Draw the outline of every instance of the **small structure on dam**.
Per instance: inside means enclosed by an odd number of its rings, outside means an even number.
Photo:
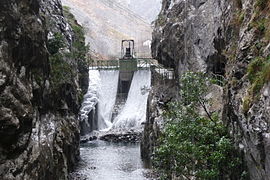
[[[151,86],[151,72],[155,71],[161,75],[164,79],[174,79],[174,70],[167,69],[157,63],[157,61],[151,58],[137,58],[135,55],[135,44],[133,40],[123,40],[121,46],[121,58],[116,60],[95,60],[90,63],[89,72],[89,88],[87,93],[84,97],[83,107],[81,109],[81,119],[86,123],[82,123],[83,135],[92,131],[97,130],[122,129],[127,129],[138,128],[146,119],[147,100]]]
[[[152,64],[152,66],[154,65],[153,60],[154,59],[148,58],[136,58],[135,55],[135,44],[134,40],[122,40],[121,47],[121,58],[117,60],[100,60],[94,61],[90,63],[90,69],[101,70],[119,70],[118,94],[118,96],[122,96],[124,98],[128,98],[126,97],[129,91],[134,72],[140,70],[149,70]]]

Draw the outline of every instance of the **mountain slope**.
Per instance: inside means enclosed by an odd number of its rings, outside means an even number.
[[[152,30],[151,25],[142,18],[125,7],[116,2],[109,0],[63,0],[63,4],[71,8],[71,12],[75,15],[79,23],[85,27],[87,37],[86,38],[88,42],[91,42],[90,46],[91,50],[108,58],[119,57],[120,53],[121,41],[123,39],[134,39],[136,43],[136,50],[140,56],[150,56],[150,50],[149,46],[143,46],[144,42],[151,40],[151,36]]]
[[[156,19],[159,12],[161,8],[161,0],[118,0],[116,1],[123,5],[127,7],[133,11],[141,16],[150,23]]]

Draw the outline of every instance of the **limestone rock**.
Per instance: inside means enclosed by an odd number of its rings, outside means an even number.
[[[73,33],[69,25],[63,16],[61,2],[57,0],[51,1],[41,1],[37,0],[27,1],[3,0],[0,4],[0,103],[0,175],[1,179],[6,180],[37,179],[41,180],[50,179],[68,179],[68,172],[71,171],[79,157],[79,123],[77,115],[79,107],[78,96],[78,83],[77,75],[75,75],[72,82],[65,85],[58,97],[52,95],[52,88],[50,80],[51,72],[47,47],[49,34],[55,32],[59,32],[64,34],[66,46],[71,48]],[[65,110],[60,109],[62,104],[65,104]],[[73,72],[77,72],[76,68]]]
[[[270,112],[269,83],[266,82],[263,88],[259,89],[252,102],[245,108],[245,98],[251,98],[250,91],[252,85],[247,76],[247,67],[252,60],[259,56],[265,58],[270,55],[269,46],[269,37],[266,35],[270,28],[263,23],[260,27],[260,23],[269,18],[269,4],[261,7],[253,0],[230,1],[220,0],[200,0],[196,1],[188,0],[163,0],[162,9],[158,19],[155,23],[155,27],[153,35],[152,52],[153,56],[161,63],[169,67],[173,67],[179,75],[186,71],[198,71],[223,75],[227,81],[226,85],[223,90],[223,97],[222,104],[218,103],[223,111],[222,120],[229,126],[230,134],[234,140],[235,145],[243,152],[249,171],[250,179],[255,180],[268,180],[270,176],[270,159],[269,154],[270,150],[269,141],[269,122]],[[218,94],[212,94],[214,98]],[[149,132],[155,132],[151,128]]]

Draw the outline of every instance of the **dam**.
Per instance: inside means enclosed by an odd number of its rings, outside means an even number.
[[[157,61],[151,58],[135,58],[134,41],[132,40],[123,40],[122,43],[121,58],[116,60],[101,60],[91,61],[89,68],[89,79],[90,85],[87,93],[84,97],[84,102],[81,111],[81,120],[86,122],[82,124],[82,136],[94,131],[125,130],[139,130],[146,119],[146,113],[148,96],[151,89],[151,76],[152,72],[160,74],[163,78],[168,79],[174,78],[173,70],[166,69],[157,63]]]
[[[90,177],[95,180],[99,179],[110,180],[149,180],[145,175],[152,172],[144,164],[140,158],[140,152],[139,137],[143,130],[144,123],[146,122],[147,114],[148,97],[151,91],[152,76],[156,75],[165,80],[174,78],[173,70],[167,69],[157,63],[157,61],[151,58],[136,58],[134,51],[134,41],[130,40],[123,40],[122,45],[121,58],[113,60],[99,60],[91,61],[89,65],[89,87],[80,111],[81,129],[82,138],[87,140],[86,143],[82,143],[81,148],[81,155],[83,160],[75,173],[88,179]],[[114,157],[119,157],[120,161],[115,161]],[[94,141],[90,140],[92,137],[96,137]],[[128,137],[128,143],[123,138]],[[116,136],[116,141],[111,138]],[[135,138],[131,142],[130,137]],[[107,136],[109,139],[103,138]]]

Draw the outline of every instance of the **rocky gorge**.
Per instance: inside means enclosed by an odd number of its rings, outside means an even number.
[[[265,180],[269,179],[269,111],[269,46],[269,34],[270,30],[269,21],[269,14],[270,2],[257,0],[233,0],[229,1],[217,0],[184,1],[168,0],[163,0],[162,9],[157,20],[155,22],[155,28],[153,33],[152,52],[153,57],[166,66],[174,68],[179,76],[188,71],[197,71],[206,73],[212,76],[224,76],[224,81],[223,92],[219,96],[224,98],[219,103],[223,110],[221,111],[222,121],[225,123],[234,142],[235,148],[242,152],[248,168],[249,178],[253,180]],[[142,151],[142,156],[149,156],[149,147],[154,150],[157,140],[154,135],[162,132],[160,124],[163,120],[159,118],[161,113],[156,113],[158,108],[153,108],[150,112],[144,134],[143,145],[147,149]],[[152,96],[158,98],[157,101],[164,98],[160,96]],[[151,139],[149,139],[149,134],[153,134]]]
[[[216,112],[232,141],[235,152],[234,156],[239,156],[243,166],[235,171],[237,176],[228,175],[226,171],[217,179],[237,179],[270,180],[270,137],[269,133],[270,97],[270,0],[162,0],[162,10],[153,24],[152,45],[152,57],[165,67],[175,69],[175,79],[165,79],[155,71],[151,72],[151,87],[137,88],[136,92],[145,100],[144,96],[149,93],[147,106],[146,121],[139,124],[145,128],[143,134],[128,130],[126,134],[105,134],[99,141],[97,135],[81,139],[83,156],[88,162],[81,161],[77,166],[80,156],[80,129],[89,134],[89,126],[85,126],[79,120],[80,112],[83,96],[87,92],[89,79],[86,55],[89,47],[85,43],[85,39],[84,30],[69,10],[80,13],[80,8],[63,7],[60,0],[47,1],[43,0],[1,0],[0,5],[0,149],[0,179],[6,180],[37,179],[42,180],[53,179],[100,178],[102,174],[108,179],[115,177],[145,179],[144,175],[140,172],[143,167],[138,156],[140,149],[142,158],[149,160],[155,156],[156,150],[163,142],[159,140],[164,136],[164,127],[170,119],[165,116],[172,102],[181,100],[179,78],[187,72],[201,72],[215,79],[217,83],[211,86],[205,96],[213,99],[211,112]],[[118,74],[108,88],[105,101],[112,97],[111,88],[117,90]],[[172,173],[171,179],[192,179],[195,177],[179,177]],[[141,75],[134,86],[136,89],[145,77]],[[135,108],[133,101],[143,101],[135,97],[130,102],[130,109]],[[112,172],[115,161],[122,171]],[[71,176],[68,174],[81,165],[84,167]],[[147,29],[147,39],[152,29],[147,22]],[[154,7],[147,12],[153,17],[152,11],[157,11]],[[95,7],[112,8],[109,6],[99,5]],[[109,51],[101,44],[97,43],[105,51]],[[92,114],[91,122],[98,118]],[[120,32],[111,31],[118,37]],[[130,1],[117,0],[125,4]],[[130,125],[127,121],[120,126]],[[104,174],[105,171],[117,176]],[[105,149],[109,149],[108,157]],[[97,164],[92,164],[94,158]],[[150,83],[147,78],[145,84]],[[102,79],[109,78],[110,74]],[[98,99],[94,97],[96,104]],[[138,107],[144,106],[138,103]],[[134,8],[139,11],[140,7]],[[95,10],[99,9],[91,6]],[[138,141],[141,145],[139,149]]]
[[[13,1],[5,0],[0,2],[0,35],[1,39],[0,50],[0,134],[0,176],[2,180],[21,179],[68,179],[68,174],[74,167],[79,157],[79,130],[78,113],[80,105],[79,99],[81,95],[87,88],[87,83],[88,79],[83,80],[82,75],[87,72],[87,67],[85,72],[82,65],[84,60],[74,54],[81,52],[76,44],[81,43],[84,47],[84,42],[78,42],[79,38],[76,29],[69,24],[68,19],[64,17],[61,2],[57,0],[49,1],[31,0]]]

